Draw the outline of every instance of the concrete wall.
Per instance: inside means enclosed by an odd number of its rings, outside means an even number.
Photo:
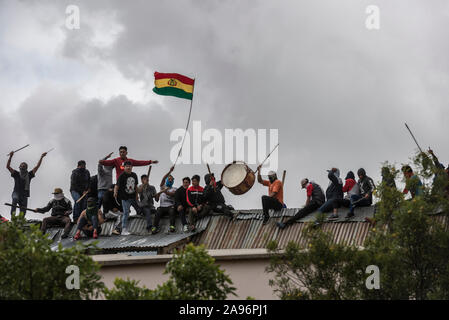
[[[221,268],[226,270],[237,290],[238,297],[229,296],[229,299],[245,299],[249,296],[258,299],[277,299],[268,283],[270,276],[265,271],[265,267],[269,264],[268,255],[264,249],[252,249],[250,250],[211,250],[209,253],[214,257]],[[151,289],[162,283],[168,279],[168,275],[163,274],[167,262],[171,259],[171,255],[163,255],[142,257],[118,255],[104,255],[94,256],[94,259],[101,263],[102,267],[100,273],[106,286],[112,287],[115,278],[127,278],[139,280],[141,284]]]

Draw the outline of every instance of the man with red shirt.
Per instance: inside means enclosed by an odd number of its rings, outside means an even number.
[[[119,149],[119,151],[120,157],[115,158],[111,160],[100,160],[98,164],[106,166],[111,166],[115,167],[116,173],[116,179],[118,180],[119,176],[123,173],[124,169],[124,165],[123,165],[125,161],[130,161],[133,167],[138,166],[144,166],[152,164],[156,164],[159,162],[156,160],[135,160],[127,157],[128,152],[127,151],[127,147],[122,145]]]
[[[278,222],[277,225],[280,229],[283,229],[297,220],[304,217],[313,212],[317,210],[320,206],[324,204],[325,200],[325,196],[323,190],[319,185],[314,182],[310,181],[306,178],[301,181],[301,185],[302,189],[306,188],[307,195],[307,199],[304,207],[297,212],[294,216],[288,219],[285,223],[281,222]]]
[[[193,231],[195,230],[195,222],[200,218],[202,218],[205,212],[204,207],[204,194],[203,196],[204,189],[199,185],[200,179],[200,175],[194,175],[191,180],[192,184],[186,191],[186,201],[188,206],[187,210],[188,214],[188,220],[190,224],[190,230]]]
[[[263,224],[267,223],[269,219],[269,209],[273,209],[273,210],[277,211],[282,209],[284,205],[283,200],[283,186],[281,181],[277,179],[277,174],[273,171],[269,171],[268,176],[269,180],[263,180],[260,173],[261,166],[258,166],[258,174],[257,178],[259,183],[265,186],[268,186],[269,190],[269,194],[267,197],[266,195],[262,196],[262,205],[264,218],[263,219]]]

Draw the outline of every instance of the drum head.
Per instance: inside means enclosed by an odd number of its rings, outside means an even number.
[[[242,163],[236,163],[228,166],[224,172],[222,174],[222,183],[228,188],[232,188],[237,186],[246,178],[247,172],[247,168],[246,164]]]

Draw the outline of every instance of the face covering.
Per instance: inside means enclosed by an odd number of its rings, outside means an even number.
[[[171,180],[167,177],[165,183],[165,185],[169,188],[171,188],[174,182],[174,180],[169,181]]]
[[[62,200],[64,198],[64,194],[60,193],[59,194],[55,194],[54,197],[55,200]]]
[[[269,180],[271,184],[272,183],[276,180],[276,177],[274,176],[269,176]]]

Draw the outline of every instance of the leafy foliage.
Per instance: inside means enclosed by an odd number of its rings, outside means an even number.
[[[442,169],[437,167],[426,153],[421,153],[414,157],[415,174],[424,182],[422,195],[406,200],[403,194],[394,185],[393,180],[398,178],[400,171],[387,163],[382,170],[384,181],[377,186],[376,195],[380,201],[376,204],[375,225],[365,242],[363,250],[344,244],[333,244],[331,235],[319,230],[308,228],[304,234],[308,241],[308,246],[302,246],[292,242],[288,244],[284,251],[279,250],[276,243],[271,243],[268,248],[274,254],[267,271],[274,274],[274,279],[270,283],[282,299],[447,299],[449,295],[449,268],[447,263],[449,256],[449,233],[447,225],[449,208],[449,201],[447,192],[448,184],[448,174]],[[380,290],[368,290],[365,284],[366,277],[365,270],[368,265],[377,265],[380,271]],[[408,179],[404,181],[409,189],[415,187],[409,184],[416,181]],[[434,213],[439,213],[439,217],[434,217]]]
[[[99,269],[99,265],[83,252],[89,247],[79,245],[70,249],[63,249],[60,245],[57,250],[52,251],[50,246],[52,242],[35,225],[27,226],[24,215],[12,216],[12,221],[0,224],[0,269],[2,273],[0,280],[0,299],[14,299],[18,300],[27,299],[88,299],[98,297],[105,285],[100,281],[101,277],[97,273]],[[67,289],[66,280],[69,275],[65,271],[70,264],[79,267],[80,273],[80,289]]]

